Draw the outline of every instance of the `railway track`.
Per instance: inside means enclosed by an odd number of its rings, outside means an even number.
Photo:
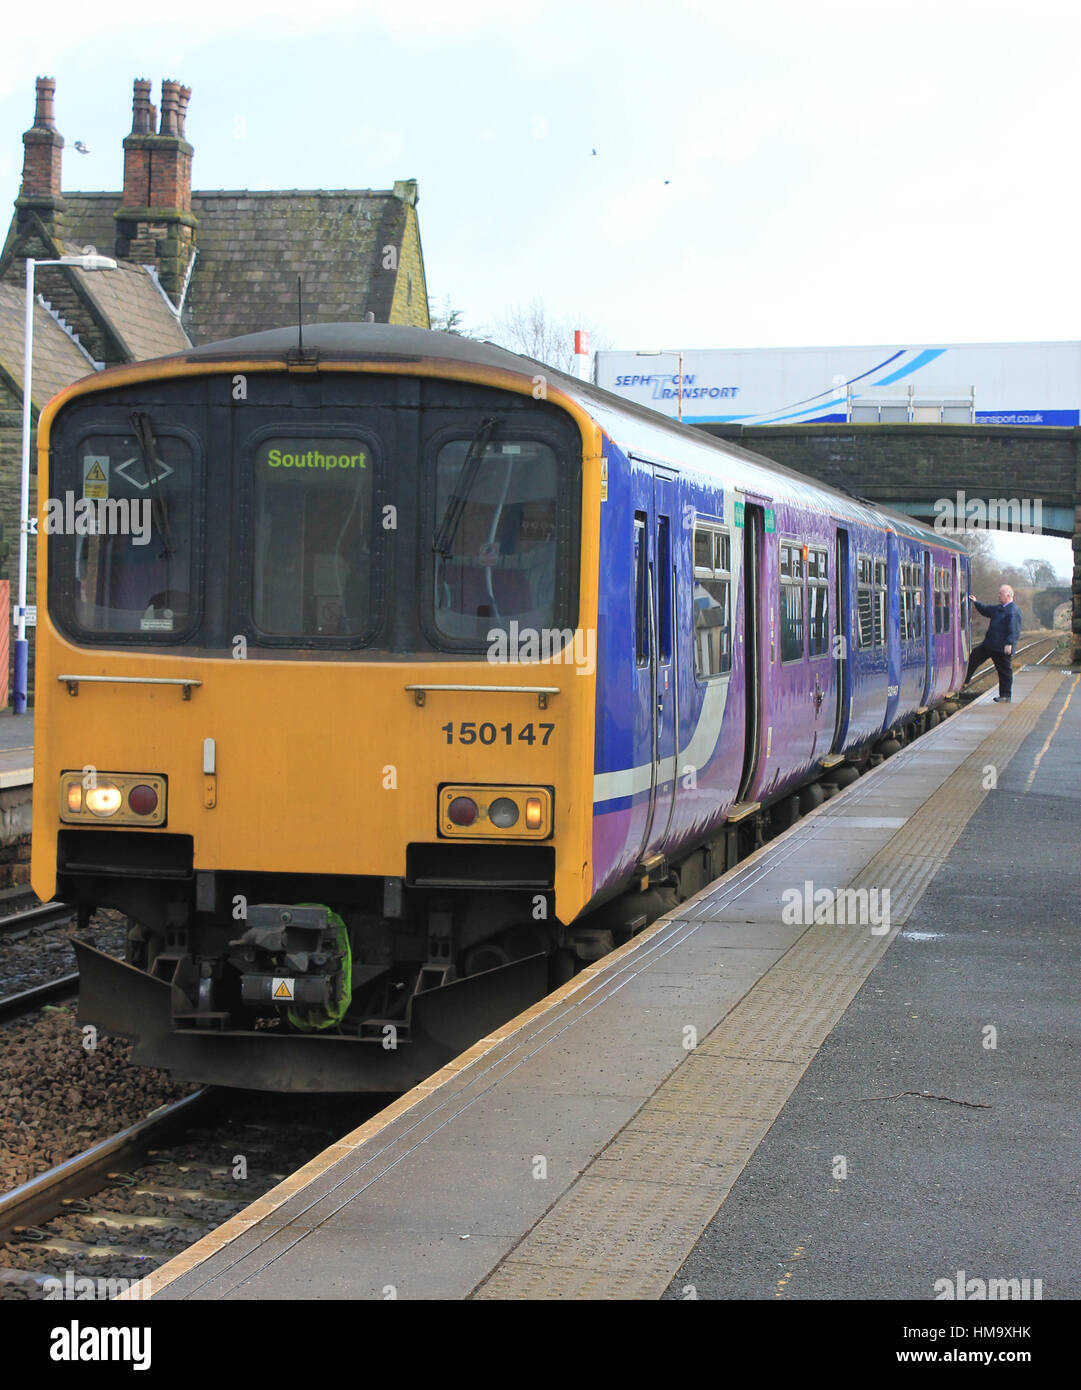
[[[78,972],[60,976],[28,989],[0,998],[0,1022],[18,1017],[46,1004],[62,1002],[77,997],[79,984]]]
[[[74,920],[77,914],[76,909],[67,904],[57,903],[45,903],[22,910],[16,911],[0,917],[0,936],[15,938],[28,933],[31,929],[61,925]],[[26,898],[32,898],[33,894],[26,894]]]
[[[21,955],[22,966],[15,962],[15,987],[1,976],[7,973],[7,966],[0,974],[0,1022],[18,1017],[44,1005],[74,998],[78,992],[78,972],[68,970],[27,987],[22,982],[27,972],[26,962],[35,956],[34,947],[50,929],[66,927],[75,921],[77,913],[70,905],[59,903],[46,903],[10,913],[0,918],[0,941],[5,949],[5,960],[14,958],[16,951]],[[63,945],[49,941],[41,946],[42,961],[46,961],[50,953],[63,951]]]
[[[1017,668],[1017,659],[1026,653],[1045,646],[1049,649],[1037,659],[1031,659],[1025,664],[1040,665],[1049,660],[1058,649],[1059,642],[1057,637],[1040,637],[1018,648],[1014,655],[1015,671]],[[985,666],[980,668],[969,685],[969,689],[982,683],[987,682],[997,677],[994,666],[989,661]]]
[[[287,1097],[205,1088],[160,1109],[0,1198],[0,1298],[109,1298],[186,1248],[377,1110],[387,1099],[376,1096],[353,1097],[343,1106],[341,1097]]]
[[[61,1213],[64,1205],[98,1191],[109,1179],[112,1171],[141,1158],[152,1144],[161,1140],[206,1106],[211,1090],[205,1088],[177,1102],[163,1107],[135,1125],[130,1126],[14,1189],[0,1199],[0,1244],[38,1230],[41,1224]]]
[[[19,1016],[43,1005],[76,997],[78,990],[78,972],[68,972],[27,989],[17,990],[0,997],[0,1022]],[[65,904],[47,903],[9,914],[0,919],[0,937],[13,942],[29,936],[32,931],[67,924],[76,918],[76,910]]]

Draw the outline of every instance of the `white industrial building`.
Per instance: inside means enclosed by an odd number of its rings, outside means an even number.
[[[1081,421],[1081,342],[1052,342],[790,348],[596,352],[597,385],[689,424],[726,423],[753,425],[812,423],[954,423],[1076,427]]]

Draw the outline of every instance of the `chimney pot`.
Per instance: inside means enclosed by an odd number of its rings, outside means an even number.
[[[159,131],[161,135],[175,138],[179,136],[178,124],[179,108],[179,83],[174,80],[162,80],[162,99],[161,122]]]
[[[133,102],[133,113],[132,134],[148,134],[153,133],[152,118],[152,109],[149,98],[151,87],[151,81],[143,79],[138,79],[134,81]]]
[[[36,81],[36,106],[34,124],[34,128],[55,130],[54,97],[56,83],[54,78],[48,77],[38,77]]]
[[[187,110],[191,95],[191,88],[181,85],[178,90],[178,114],[177,118],[178,128],[178,133],[181,139],[186,139],[185,125]]]

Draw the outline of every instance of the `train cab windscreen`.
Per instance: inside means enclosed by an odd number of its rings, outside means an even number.
[[[253,616],[258,631],[276,637],[360,637],[371,627],[373,451],[368,441],[358,437],[289,438],[276,436],[262,441],[255,453]]]
[[[436,457],[434,499],[434,589],[432,611],[436,633],[453,642],[483,644],[492,629],[506,630],[513,619],[521,628],[548,629],[561,627],[557,593],[559,461],[551,445],[535,440],[482,442],[475,438],[444,442]]]
[[[170,639],[190,627],[193,617],[193,517],[197,493],[196,462],[190,442],[174,435],[155,435],[144,416],[136,416],[133,433],[84,436],[70,460],[75,476],[58,478],[57,494],[46,502],[44,528],[51,539],[52,562],[64,577],[61,602],[66,618],[83,634],[98,636],[140,636],[149,640]]]

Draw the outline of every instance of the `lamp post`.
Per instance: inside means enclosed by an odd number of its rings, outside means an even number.
[[[678,361],[677,396],[677,419],[681,424],[682,420],[683,365],[683,350],[645,350],[636,352],[636,356],[663,356],[676,357]]]
[[[54,259],[26,259],[26,283],[23,388],[19,576],[16,637],[14,655],[14,714],[20,714],[26,711],[28,679],[28,644],[26,638],[26,596],[28,565],[30,469],[30,452],[32,393],[34,283],[36,266],[73,266],[88,270],[115,270],[118,262],[108,257],[88,253],[83,255],[65,256]]]

